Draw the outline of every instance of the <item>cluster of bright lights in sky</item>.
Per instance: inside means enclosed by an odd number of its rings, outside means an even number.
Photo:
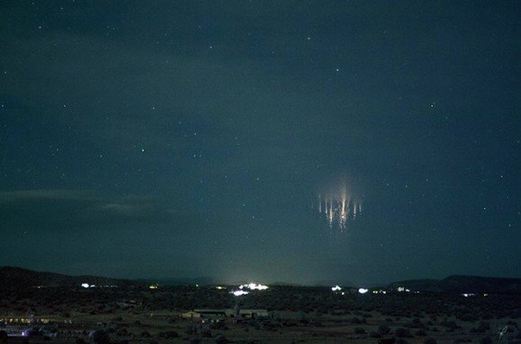
[[[318,194],[318,205],[316,208],[321,215],[324,216],[331,228],[338,227],[342,232],[346,230],[349,222],[354,220],[359,216],[362,211],[362,202],[356,197],[352,193],[348,192],[347,184],[343,183],[340,187],[334,189],[330,192]]]

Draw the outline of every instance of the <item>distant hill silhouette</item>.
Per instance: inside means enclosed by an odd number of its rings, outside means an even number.
[[[508,278],[486,277],[474,276],[454,275],[440,280],[429,279],[417,280],[409,280],[394,282],[387,287],[390,289],[394,289],[400,286],[416,291],[431,292],[460,293],[510,293],[521,294],[521,279],[515,278]]]
[[[180,277],[178,278],[170,278],[148,279],[141,279],[137,280],[149,283],[158,283],[159,285],[168,286],[193,285],[212,285],[219,284],[217,281],[209,277],[193,277],[195,278],[188,277],[184,278]]]
[[[87,275],[79,276],[71,276],[63,274],[48,272],[40,272],[16,267],[6,266],[0,268],[0,290],[39,287],[78,287],[83,283],[99,286],[113,285],[122,286],[145,286],[153,280],[129,280]],[[391,283],[386,288],[395,289],[399,287],[405,287],[412,291],[454,293],[492,293],[521,294],[521,278],[503,278],[472,276],[454,275],[441,280],[431,279],[406,280]],[[198,283],[202,285],[215,284],[214,280],[202,277],[195,279],[164,279],[155,281],[163,285],[185,285]]]
[[[123,286],[138,285],[141,283],[134,281],[94,276],[71,276],[63,274],[47,272],[42,272],[34,271],[17,267],[6,266],[0,268],[0,289],[15,289],[35,287],[39,286],[44,287],[78,287],[83,283],[100,286],[107,285],[114,285]]]

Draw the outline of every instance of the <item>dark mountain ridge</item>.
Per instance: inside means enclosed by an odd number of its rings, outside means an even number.
[[[494,293],[521,294],[521,278],[510,278],[488,277],[476,276],[454,275],[440,280],[431,279],[415,280],[409,280],[394,282],[387,287],[390,289],[395,289],[399,287],[404,287],[412,291],[456,293]]]
[[[17,267],[6,266],[0,268],[0,289],[9,289],[35,287],[78,287],[85,283],[98,286],[127,286],[141,284],[138,282],[129,280],[109,278],[105,277],[84,275],[80,276],[72,276],[63,274],[48,272],[42,272],[25,269]]]
[[[152,280],[129,280],[87,275],[77,276],[72,276],[58,273],[34,271],[17,267],[7,266],[0,268],[0,289],[11,289],[37,287],[80,287],[83,283],[99,286],[146,286]],[[453,275],[441,280],[429,279],[406,280],[391,283],[385,288],[395,290],[399,287],[403,287],[413,291],[440,293],[488,293],[521,294],[521,278],[507,278]],[[195,282],[180,278],[159,280],[160,285],[182,285],[191,284]],[[215,284],[212,279],[200,278],[196,281],[202,285]]]

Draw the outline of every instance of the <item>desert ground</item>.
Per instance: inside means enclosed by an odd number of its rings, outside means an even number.
[[[10,335],[6,339],[11,343],[37,343],[44,342],[67,343],[227,343],[477,343],[521,343],[521,298],[516,295],[451,295],[438,293],[424,294],[389,292],[385,294],[360,294],[353,290],[334,292],[326,287],[295,287],[277,286],[238,297],[230,294],[231,286],[218,289],[214,286],[185,286],[181,287],[160,287],[154,290],[136,287],[122,288],[31,288],[4,292],[0,305],[1,329]],[[244,317],[204,316],[200,318],[186,318],[186,312],[196,309],[264,309],[268,315],[252,319]]]

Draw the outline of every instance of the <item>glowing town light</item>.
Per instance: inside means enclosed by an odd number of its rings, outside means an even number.
[[[369,290],[370,289],[363,288],[359,288],[358,291],[360,294],[366,294]]]
[[[152,284],[147,288],[152,289],[158,289],[158,285],[156,284]]]
[[[249,289],[252,290],[264,290],[268,289],[268,286],[266,285],[258,284],[254,283],[250,283],[248,286]]]
[[[233,290],[235,291],[231,291],[230,294],[232,294],[237,297],[249,294],[249,292],[248,291],[240,290]]]
[[[331,287],[331,290],[334,291],[339,291],[343,289],[338,285],[333,286],[335,287]]]
[[[240,288],[241,290],[245,288],[252,290],[265,290],[269,288],[267,285],[260,284],[254,283],[249,283],[247,284],[243,284],[239,286],[239,290]]]
[[[83,283],[82,282],[81,287],[85,288],[89,288],[91,286],[87,283]]]
[[[384,290],[373,290],[372,293],[375,294],[384,294],[384,296],[387,292]]]
[[[225,287],[219,286],[214,287],[218,290],[222,290],[226,288],[223,288]]]

